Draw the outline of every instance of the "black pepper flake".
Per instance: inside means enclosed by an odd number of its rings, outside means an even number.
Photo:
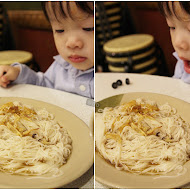
[[[159,136],[160,132],[158,132],[157,131],[156,136]]]

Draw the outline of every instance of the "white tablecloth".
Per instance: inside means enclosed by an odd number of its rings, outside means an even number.
[[[61,107],[71,112],[77,116],[82,120],[89,126],[92,131],[93,129],[93,124],[92,126],[93,118],[94,108],[95,107],[87,105],[86,103],[93,100],[84,97],[69,93],[61,91],[48,88],[31,85],[23,84],[19,84],[21,85],[15,85],[8,88],[4,88],[0,87],[0,97],[20,97],[33,99],[42,101],[53,104],[57,106]],[[70,184],[64,187],[65,188],[88,188],[92,189],[94,187],[93,166],[92,166],[84,175]]]
[[[190,103],[190,85],[185,83],[181,80],[167,77],[156,76],[150,75],[137,74],[121,73],[96,73],[95,78],[95,98],[96,102],[101,100],[110,96],[126,93],[133,92],[150,92],[162,94],[171,96],[185,101]],[[116,88],[117,89],[112,88],[112,83],[117,81],[118,79],[122,80],[123,84],[123,85]],[[108,188],[108,187],[104,185],[97,182],[95,184],[96,189],[97,188]],[[130,86],[125,84],[125,78],[129,78],[130,82]],[[183,187],[185,188],[190,187],[190,184]]]

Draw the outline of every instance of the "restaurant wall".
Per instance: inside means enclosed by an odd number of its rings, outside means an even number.
[[[7,10],[41,10],[41,2],[39,1],[35,1],[29,2],[31,1],[25,2],[17,2],[11,1],[13,2],[5,1],[3,2],[2,2],[4,6]]]

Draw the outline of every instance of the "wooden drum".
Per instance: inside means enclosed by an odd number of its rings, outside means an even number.
[[[6,51],[0,51],[0,65],[10,65],[14,63],[19,63],[24,64],[28,66],[32,69],[36,71],[39,71],[39,67],[35,62],[33,59],[33,57],[32,53],[28,52],[29,51],[13,50],[8,50]]]
[[[106,63],[108,64],[108,68],[110,72],[130,72],[134,73],[151,74],[157,74],[158,70],[158,67],[156,53],[156,48],[153,36],[146,34],[131,34],[133,35],[128,35],[116,38],[110,40],[104,44],[103,49],[106,55]]]

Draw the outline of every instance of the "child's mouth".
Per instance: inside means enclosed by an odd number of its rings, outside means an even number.
[[[70,56],[68,57],[71,62],[78,63],[79,63],[83,62],[88,58],[80,56],[76,55],[72,56]]]
[[[184,62],[184,69],[189,75],[190,73],[190,61],[186,60],[182,61]]]

